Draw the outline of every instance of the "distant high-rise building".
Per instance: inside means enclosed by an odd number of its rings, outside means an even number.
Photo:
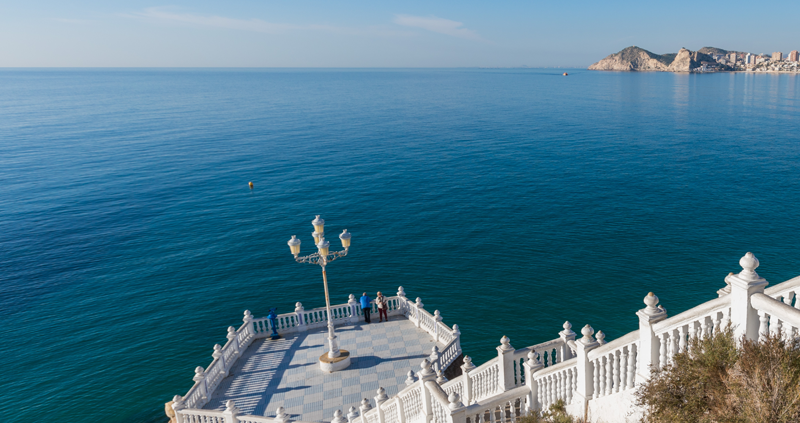
[[[800,53],[796,50],[794,50],[789,53],[788,58],[789,61],[797,62],[800,61]]]
[[[728,59],[733,63],[737,62],[736,61],[736,53],[732,53],[734,52],[730,53],[729,52]]]
[[[745,64],[754,64],[755,60],[755,57],[749,53],[747,53],[745,57]]]
[[[780,61],[783,59],[783,55],[782,52],[773,52],[772,56],[772,60],[775,61]]]

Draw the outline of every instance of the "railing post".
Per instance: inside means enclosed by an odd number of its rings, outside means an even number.
[[[443,321],[441,320],[443,320],[440,314],[439,310],[435,310],[434,313],[434,336],[435,342],[439,342],[439,325],[438,323]]]
[[[421,370],[419,373],[419,382],[423,395],[423,412],[426,417],[425,422],[428,423],[432,420],[433,416],[432,401],[433,400],[429,391],[425,386],[426,382],[435,382],[436,374],[431,368],[431,364],[428,359],[424,359],[420,364]]]
[[[528,399],[525,412],[526,414],[535,411],[541,411],[541,404],[538,403],[538,385],[534,379],[534,373],[544,367],[539,359],[538,354],[533,349],[527,355],[528,359],[523,364],[526,384],[529,389]]]
[[[289,420],[290,420],[290,416],[286,413],[285,412],[285,408],[281,406],[279,406],[276,410],[276,415],[274,419],[279,422],[285,422]],[[266,413],[265,411],[265,415],[266,417]]]
[[[359,303],[356,299],[354,294],[349,294],[348,304],[350,307],[350,314],[349,321],[353,323],[358,322],[359,317],[358,316],[358,309]]]
[[[244,314],[243,321],[246,326],[246,332],[251,335],[255,336],[255,331],[253,327],[253,318],[250,311],[249,310],[245,310]]]
[[[422,302],[420,297],[417,297],[416,300],[414,307],[415,309],[414,313],[416,318],[416,320],[415,324],[417,328],[419,328],[421,324],[422,316],[421,310],[424,308],[424,304]]]
[[[406,294],[403,287],[399,285],[397,294],[396,294],[399,299],[398,306],[401,312],[408,318],[409,314],[409,311],[408,307]]]
[[[239,423],[238,417],[239,411],[236,407],[233,400],[227,400],[226,405],[226,409],[222,412],[225,417],[225,423]]]
[[[241,353],[237,335],[236,330],[233,326],[228,326],[226,338],[232,343],[235,353],[236,358],[240,357]]]
[[[560,333],[559,331],[559,336],[563,342],[563,345],[561,346],[562,352],[561,356],[563,362],[573,357],[571,349],[567,343],[569,341],[575,341],[576,335],[571,329],[572,325],[568,320],[562,325],[563,329]]]
[[[304,308],[301,302],[297,302],[296,305],[295,312],[298,323],[298,331],[307,331],[307,326],[305,320],[304,312]]]
[[[213,348],[212,358],[219,360],[223,370],[223,377],[226,377],[228,374],[228,368],[223,355],[222,348],[219,344],[215,344]]]
[[[582,410],[585,410],[589,400],[593,394],[593,371],[592,366],[588,358],[588,352],[600,345],[592,336],[594,332],[593,328],[587,324],[582,328],[581,333],[584,336],[576,341],[577,369],[577,388],[572,402],[579,401]]]
[[[470,405],[472,402],[472,382],[469,376],[470,371],[477,367],[472,363],[472,359],[468,356],[464,356],[463,363],[461,367],[462,371],[463,383],[463,400],[466,405]]]
[[[513,363],[513,358],[515,350],[511,345],[508,337],[504,335],[501,339],[501,345],[496,348],[498,352],[498,361],[500,369],[499,373],[501,378],[500,384],[500,388],[502,391],[506,391],[515,387],[515,377]]]
[[[343,423],[347,422],[341,410],[337,409],[334,413],[333,418],[330,423]]]
[[[192,380],[199,383],[198,387],[202,393],[201,397],[205,400],[208,396],[207,383],[205,376],[203,366],[198,366],[195,370],[195,375]],[[196,408],[200,408],[202,407],[196,404]]]
[[[440,359],[441,355],[440,355],[438,346],[434,345],[432,348],[431,354],[430,354],[429,358],[434,370],[436,371],[443,370],[441,367]]]
[[[466,408],[465,404],[461,402],[461,398],[457,393],[453,392],[448,397],[448,406],[450,413],[452,423],[466,423]],[[504,421],[506,420],[502,419]]]
[[[385,423],[385,417],[384,412],[381,405],[388,400],[388,396],[387,396],[384,388],[380,386],[377,392],[378,396],[374,397],[378,414],[378,423]]]
[[[360,408],[361,414],[360,412],[361,418],[361,423],[368,423],[366,415],[366,413],[372,409],[372,408],[369,402],[369,399],[365,398],[363,398],[361,402]]]
[[[656,307],[659,301],[657,297],[651,292],[643,299],[647,307],[636,312],[639,318],[640,326],[639,334],[640,338],[640,350],[637,356],[638,358],[637,373],[636,377],[637,383],[645,381],[649,379],[651,369],[651,365],[659,365],[659,359],[660,345],[658,339],[654,332],[652,325],[667,318],[666,310],[662,306]]]
[[[356,419],[359,415],[357,409],[353,406],[351,406],[347,415],[346,415],[348,423],[354,423]]]
[[[739,274],[726,276],[725,282],[730,284],[731,312],[731,324],[734,334],[734,338],[738,342],[743,338],[753,341],[759,340],[759,316],[756,310],[752,307],[750,297],[756,293],[763,293],[768,282],[754,271],[759,265],[759,260],[749,251],[745,256],[740,259],[739,264],[743,269]]]
[[[460,341],[460,337],[461,333],[457,324],[453,324],[452,334],[455,338],[456,346],[457,350],[456,357],[462,354],[462,351]]]
[[[175,395],[173,399],[171,407],[172,407],[175,416],[174,418],[174,422],[171,419],[170,423],[178,423],[183,423],[183,417],[179,413],[180,410],[185,409],[185,404],[181,396]]]

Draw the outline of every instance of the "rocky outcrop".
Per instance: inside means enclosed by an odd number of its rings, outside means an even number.
[[[664,57],[635,46],[630,46],[617,53],[610,55],[589,67],[590,70],[636,71],[666,71],[670,62],[665,63]]]
[[[710,55],[699,52],[694,52],[687,49],[683,48],[676,54],[669,54],[659,55],[637,47],[632,46],[609,56],[589,67],[590,70],[635,71],[657,71],[680,72],[689,72],[694,69],[701,66],[703,61],[710,62],[714,61]]]

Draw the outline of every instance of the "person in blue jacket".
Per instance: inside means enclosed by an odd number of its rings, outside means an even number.
[[[371,300],[365,291],[360,299],[360,303],[365,320],[366,323],[371,323],[370,315],[371,309]]]

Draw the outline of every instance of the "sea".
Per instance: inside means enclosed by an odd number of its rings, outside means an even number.
[[[164,403],[192,387],[193,368],[210,364],[213,344],[224,343],[227,326],[240,326],[244,310],[263,317],[272,306],[286,314],[300,301],[307,309],[325,305],[320,267],[295,262],[286,243],[293,234],[302,240],[302,254],[314,252],[311,221],[320,214],[333,249],[340,246],[337,235],[346,229],[353,234],[349,255],[327,266],[332,303],[346,303],[349,294],[404,291],[462,331],[462,348],[478,364],[492,357],[504,334],[519,348],[555,338],[567,320],[576,332],[587,323],[613,339],[638,328],[637,311],[652,290],[671,316],[713,298],[746,252],[752,251],[762,263],[757,271],[773,285],[800,274],[800,75],[731,73],[701,74],[595,72],[578,69],[1,69],[0,88],[0,413],[7,422],[165,422]]]

